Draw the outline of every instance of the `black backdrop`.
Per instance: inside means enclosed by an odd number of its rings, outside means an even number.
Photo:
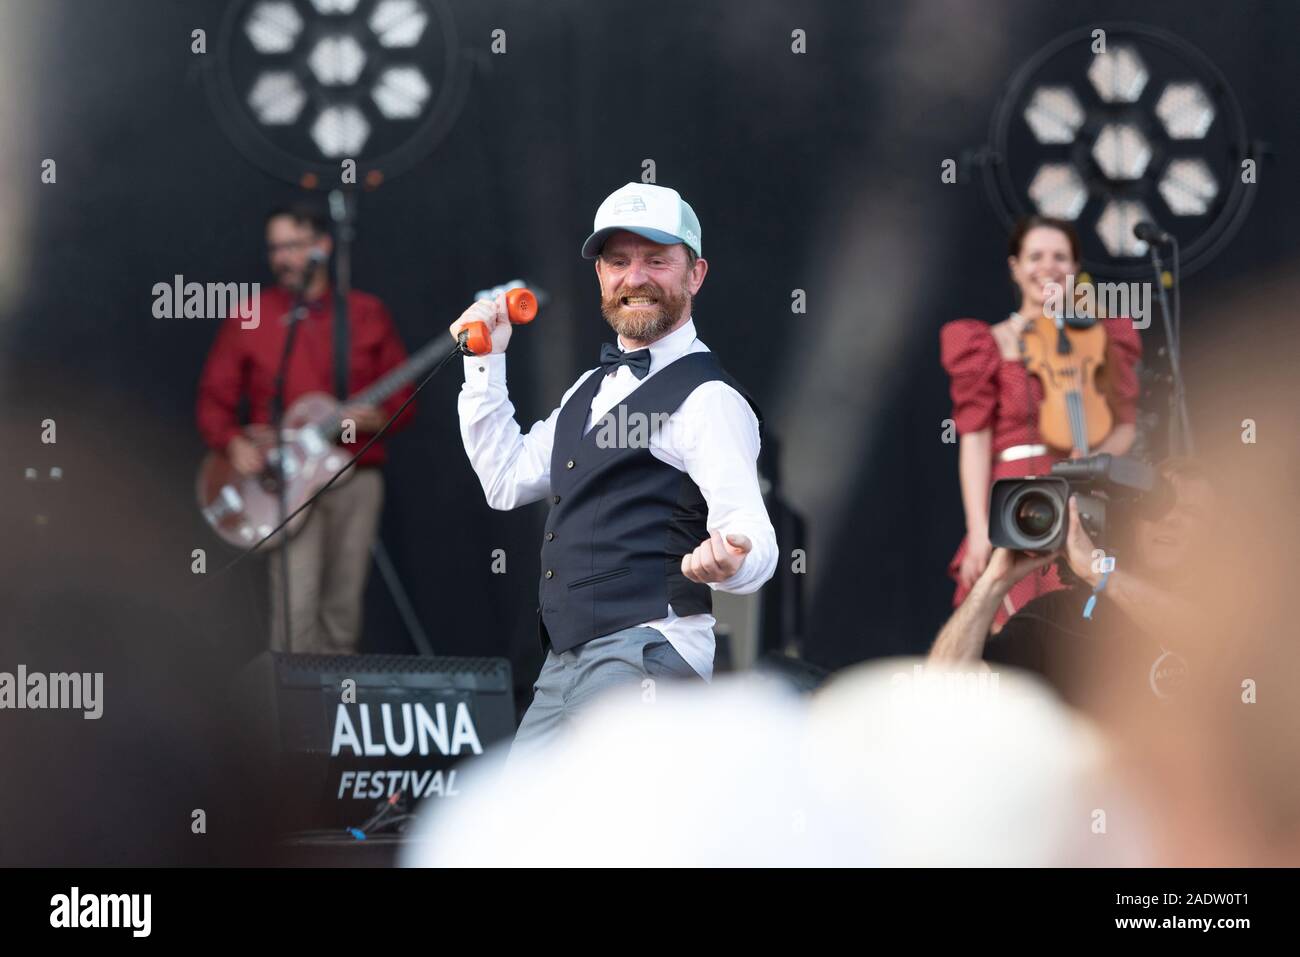
[[[510,390],[524,425],[545,416],[607,338],[590,264],[577,255],[599,200],[655,160],[658,182],[678,188],[700,213],[710,271],[695,312],[702,337],[757,397],[782,444],[787,495],[809,518],[808,552],[810,615],[806,654],[825,667],[925,647],[946,614],[952,588],[943,571],[962,529],[954,448],[938,438],[950,407],[936,342],[939,325],[962,314],[997,319],[1013,306],[1005,274],[1003,233],[979,187],[940,183],[941,162],[983,142],[994,100],[1019,62],[1062,31],[1118,17],[1167,27],[1196,45],[1222,68],[1242,101],[1251,131],[1285,160],[1297,147],[1293,42],[1300,20],[1296,3],[720,3],[453,2],[461,43],[476,64],[467,103],[448,137],[414,170],[363,196],[353,283],[386,299],[409,349],[443,333],[476,289],[522,274],[554,297],[538,323],[517,333],[510,350]],[[205,58],[190,53],[190,30],[203,26],[215,38],[222,3],[46,1],[3,4],[5,136],[3,338],[6,634],[20,661],[60,669],[73,652],[120,670],[121,728],[160,727],[159,704],[180,675],[224,675],[264,647],[265,599],[261,560],[218,582],[190,574],[191,549],[206,548],[213,568],[229,554],[204,528],[192,504],[193,473],[203,450],[192,425],[195,382],[216,328],[207,320],[152,318],[151,287],[177,273],[198,281],[263,281],[261,216],[297,194],[249,163],[223,136],[202,83]],[[414,426],[392,441],[383,537],[440,654],[509,654],[523,684],[535,673],[534,600],[540,505],[506,515],[488,509],[458,441],[454,369],[424,390]],[[1184,289],[1189,370],[1196,370],[1198,326],[1223,319],[1197,310],[1198,296],[1295,266],[1297,182],[1285,162],[1263,165],[1258,204],[1235,242]],[[365,651],[410,651],[400,619],[376,576],[367,594]],[[60,482],[24,480],[24,467],[62,467]],[[507,30],[508,54],[489,56],[489,33]],[[57,446],[38,442],[43,418],[58,422]],[[790,53],[791,29],[807,30],[808,55]],[[40,162],[57,159],[57,184],[39,184]],[[794,288],[807,290],[808,314],[790,313]],[[508,574],[490,574],[494,548],[506,550]],[[170,769],[179,787],[195,770],[183,761]]]

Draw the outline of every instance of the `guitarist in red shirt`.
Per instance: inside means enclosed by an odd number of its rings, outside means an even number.
[[[236,314],[223,320],[199,382],[196,414],[199,433],[209,448],[224,453],[238,472],[254,476],[266,468],[266,451],[274,443],[270,425],[276,378],[296,290],[303,289],[307,312],[299,327],[285,376],[285,408],[306,393],[335,394],[334,335],[334,292],[326,263],[333,244],[323,216],[310,206],[271,211],[266,220],[267,259],[276,284],[260,291],[260,321],[252,327]],[[284,636],[280,559],[271,560],[271,649],[301,653],[355,653],[360,637],[362,599],[383,499],[382,465],[387,458],[381,439],[360,458],[350,479],[331,488],[312,506],[306,522],[288,544],[291,638]],[[385,305],[375,296],[353,290],[348,293],[348,338],[347,395],[354,395],[408,358]],[[358,450],[411,393],[408,385],[377,406],[347,405],[343,411],[355,424],[355,440],[345,450]],[[390,428],[393,432],[409,424],[415,410],[413,402]],[[248,403],[246,425],[240,421],[240,401]]]

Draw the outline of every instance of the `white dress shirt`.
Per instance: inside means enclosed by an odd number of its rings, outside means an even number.
[[[649,441],[650,452],[661,461],[691,476],[708,505],[707,529],[746,536],[753,545],[737,572],[723,582],[709,583],[710,588],[738,594],[753,593],[772,577],[778,559],[776,537],[759,490],[757,461],[760,445],[758,421],[748,402],[732,386],[716,379],[697,386]],[[507,391],[505,353],[465,358],[465,380],[457,402],[461,432],[468,458],[480,481],[490,507],[504,511],[550,496],[550,467],[554,432],[560,407],[522,435]],[[693,318],[649,346],[652,361],[646,379],[638,380],[625,364],[606,375],[590,406],[584,433],[639,386],[679,357],[709,349],[697,338]],[[708,682],[712,677],[715,646],[712,615],[703,613],[679,617],[666,605],[664,617],[642,624],[659,630],[697,673]],[[590,374],[601,374],[600,367],[586,371],[562,397],[561,408]],[[620,338],[617,348],[627,351]]]

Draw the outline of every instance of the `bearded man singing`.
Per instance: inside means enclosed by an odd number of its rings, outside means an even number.
[[[491,507],[506,510],[544,499],[550,506],[541,549],[538,628],[546,658],[512,748],[511,759],[549,743],[597,698],[607,693],[640,694],[644,679],[712,680],[715,645],[711,590],[751,594],[773,576],[778,544],[760,492],[757,467],[762,416],[750,395],[726,372],[698,335],[691,307],[707,272],[698,217],[673,188],[631,182],[604,199],[581,253],[594,261],[604,317],[617,334],[617,344],[604,343],[599,366],[582,374],[549,417],[522,434],[507,392],[505,355],[511,332],[503,296],[471,305],[450,328],[453,339],[467,322],[485,322],[491,331],[492,353],[467,359],[458,408],[463,444]]]

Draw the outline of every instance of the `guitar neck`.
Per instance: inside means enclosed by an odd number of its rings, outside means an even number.
[[[429,342],[400,365],[391,370],[366,388],[348,398],[345,404],[356,405],[378,406],[444,358],[455,349],[455,342],[440,337]],[[341,427],[341,416],[336,414],[317,425],[325,432],[337,432]]]

